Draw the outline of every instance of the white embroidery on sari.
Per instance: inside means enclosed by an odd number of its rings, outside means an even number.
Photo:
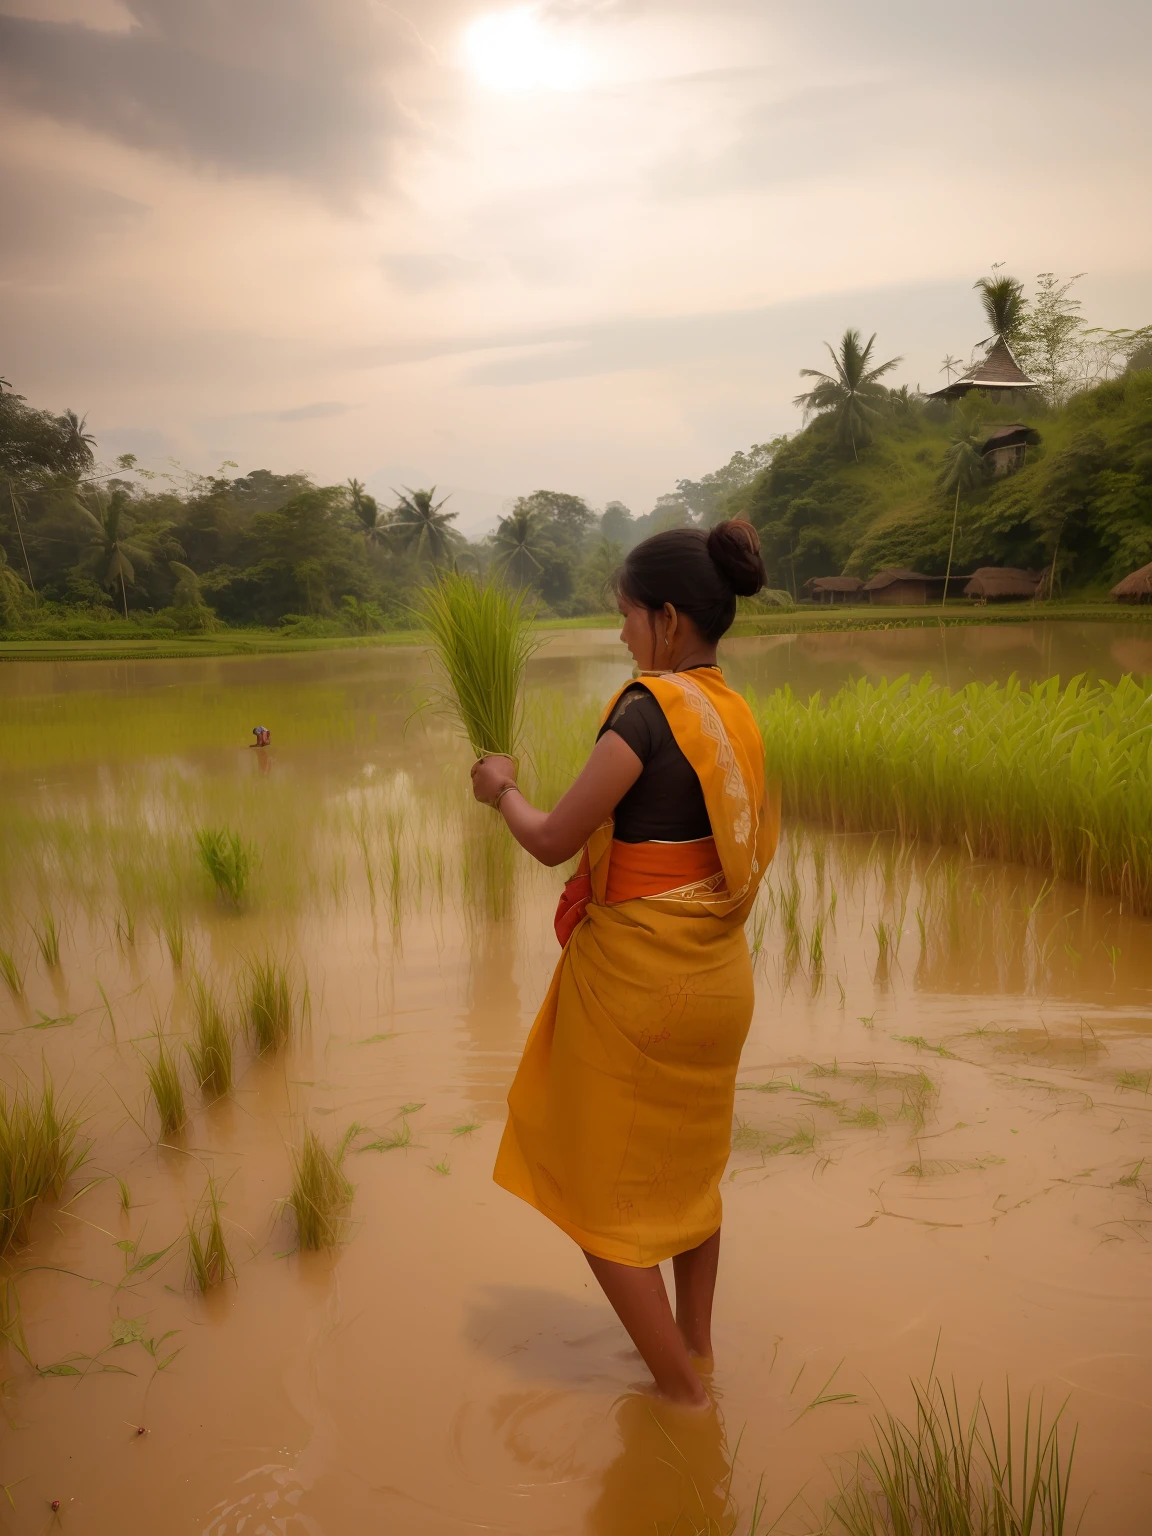
[[[746,845],[752,836],[752,821],[748,790],[736,759],[735,753],[719,713],[711,701],[697,685],[681,675],[665,674],[665,680],[678,686],[684,694],[686,703],[698,714],[703,732],[717,746],[717,765],[724,776],[724,792],[738,802],[738,808],[733,819],[733,839],[739,845]]]

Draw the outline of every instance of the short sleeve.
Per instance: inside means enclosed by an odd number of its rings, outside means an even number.
[[[617,703],[604,729],[619,735],[645,766],[650,762],[660,742],[664,717],[657,702],[645,688],[637,687],[626,692]]]

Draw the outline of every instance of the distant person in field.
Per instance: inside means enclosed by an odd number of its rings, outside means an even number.
[[[252,733],[256,740],[252,745],[256,747],[267,747],[270,743],[270,731],[268,727],[258,725],[252,729]]]
[[[744,521],[728,521],[710,530],[676,529],[645,540],[629,554],[615,581],[624,641],[640,671],[609,703],[595,746],[578,779],[550,813],[532,807],[518,789],[514,759],[489,755],[471,768],[475,797],[497,808],[517,841],[545,866],[557,866],[584,848],[578,872],[566,887],[554,922],[563,952],[508,1096],[509,1116],[495,1167],[495,1181],[539,1210],[575,1240],[666,1398],[703,1409],[710,1402],[699,1374],[712,1368],[711,1316],[720,1242],[720,1182],[729,1156],[736,1073],[753,1010],[753,973],[743,926],[777,844],[778,798],[766,792],[763,741],[748,705],[725,681],[716,660],[717,643],[734,621],[737,595],[752,595],[766,584],[756,531]],[[674,1315],[658,1265],[673,1259],[677,1307]]]

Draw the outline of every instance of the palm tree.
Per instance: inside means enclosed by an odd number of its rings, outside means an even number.
[[[537,557],[543,552],[539,538],[542,522],[541,514],[520,505],[500,521],[493,542],[497,551],[494,565],[506,574],[510,572],[514,580],[521,586],[529,585],[533,574],[543,571],[542,561]]]
[[[449,525],[458,516],[458,512],[446,513],[441,510],[448,498],[434,502],[435,486],[427,490],[404,489],[405,494],[396,493],[398,501],[388,521],[389,531],[402,549],[414,551],[418,558],[428,557],[435,565],[445,561],[459,535]]]
[[[819,380],[811,390],[796,397],[794,404],[803,408],[806,417],[813,412],[833,415],[836,422],[836,437],[843,447],[849,443],[858,462],[858,446],[866,446],[871,439],[870,420],[877,416],[879,403],[887,391],[878,381],[904,359],[898,357],[872,367],[872,353],[876,334],[862,347],[859,330],[850,328],[845,331],[838,352],[825,342],[835,367],[833,375],[810,369],[800,369],[800,376]]]
[[[961,359],[955,357],[947,353],[943,360],[939,371],[946,373],[948,385],[952,382],[952,375],[953,371],[959,372],[963,365]]]
[[[974,289],[980,293],[982,306],[993,335],[987,339],[993,341],[1001,337],[1010,344],[1021,323],[1025,305],[1022,282],[1012,277],[998,274],[995,266],[991,275],[980,279],[974,284]]]
[[[109,494],[98,492],[91,496],[95,511],[90,506],[81,504],[81,510],[88,520],[93,543],[99,549],[99,557],[104,566],[103,582],[108,587],[118,583],[121,592],[123,613],[127,620],[126,585],[135,581],[134,561],[148,563],[152,557],[144,547],[131,541],[127,536],[129,529],[121,524],[129,501],[128,491],[118,487]]]
[[[941,488],[946,491],[955,490],[954,512],[942,603],[946,602],[952,564],[961,493],[969,494],[976,489],[988,478],[989,466],[981,452],[987,429],[978,410],[967,410],[961,405],[957,410],[951,441],[945,453],[943,470],[940,479]]]
[[[597,599],[602,600],[608,596],[611,584],[623,560],[624,552],[621,544],[603,535],[595,546],[588,558],[585,570]]]
[[[364,484],[355,478],[350,478],[347,483],[353,512],[362,526],[366,544],[382,543],[386,536],[385,520],[380,514],[376,499],[367,493]]]

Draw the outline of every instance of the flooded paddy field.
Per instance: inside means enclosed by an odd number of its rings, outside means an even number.
[[[467,749],[434,714],[413,714],[427,671],[417,650],[215,660],[0,667],[0,947],[12,962],[0,996],[6,1086],[51,1078],[90,1155],[5,1258],[1,1531],[156,1533],[510,1532],[582,1536],[723,1532],[819,1530],[825,1499],[885,1405],[904,1415],[933,1366],[968,1405],[981,1386],[994,1416],[1032,1391],[1078,1427],[1072,1501],[1083,1532],[1127,1536],[1152,1524],[1152,920],[1041,872],[939,848],[791,823],[749,924],[758,1000],[739,1080],[717,1311],[716,1413],[691,1423],[667,1417],[640,1391],[646,1374],[571,1241],[490,1182],[507,1086],[558,953],[550,923],[563,873],[536,868],[467,789]],[[735,640],[720,655],[737,687],[831,692],[848,680],[930,672],[942,682],[1152,672],[1152,646],[1115,625],[1041,625]],[[615,636],[586,631],[554,636],[529,667],[527,791],[546,803],[563,790],[589,747],[601,702],[629,673]],[[289,1195],[306,1131],[337,1155],[354,1191],[331,1250],[301,1251]],[[188,1046],[202,1047],[208,995],[232,1042],[232,1088],[201,1091]],[[214,1194],[232,1275],[202,1294],[190,1277],[189,1231],[208,1233]],[[184,1123],[165,1132],[149,1074],[163,1057],[178,1069]],[[282,1044],[252,1025],[259,968],[281,979]],[[218,890],[197,839],[216,832],[239,839],[239,862],[221,842]],[[272,727],[269,750],[246,748],[254,724]]]

